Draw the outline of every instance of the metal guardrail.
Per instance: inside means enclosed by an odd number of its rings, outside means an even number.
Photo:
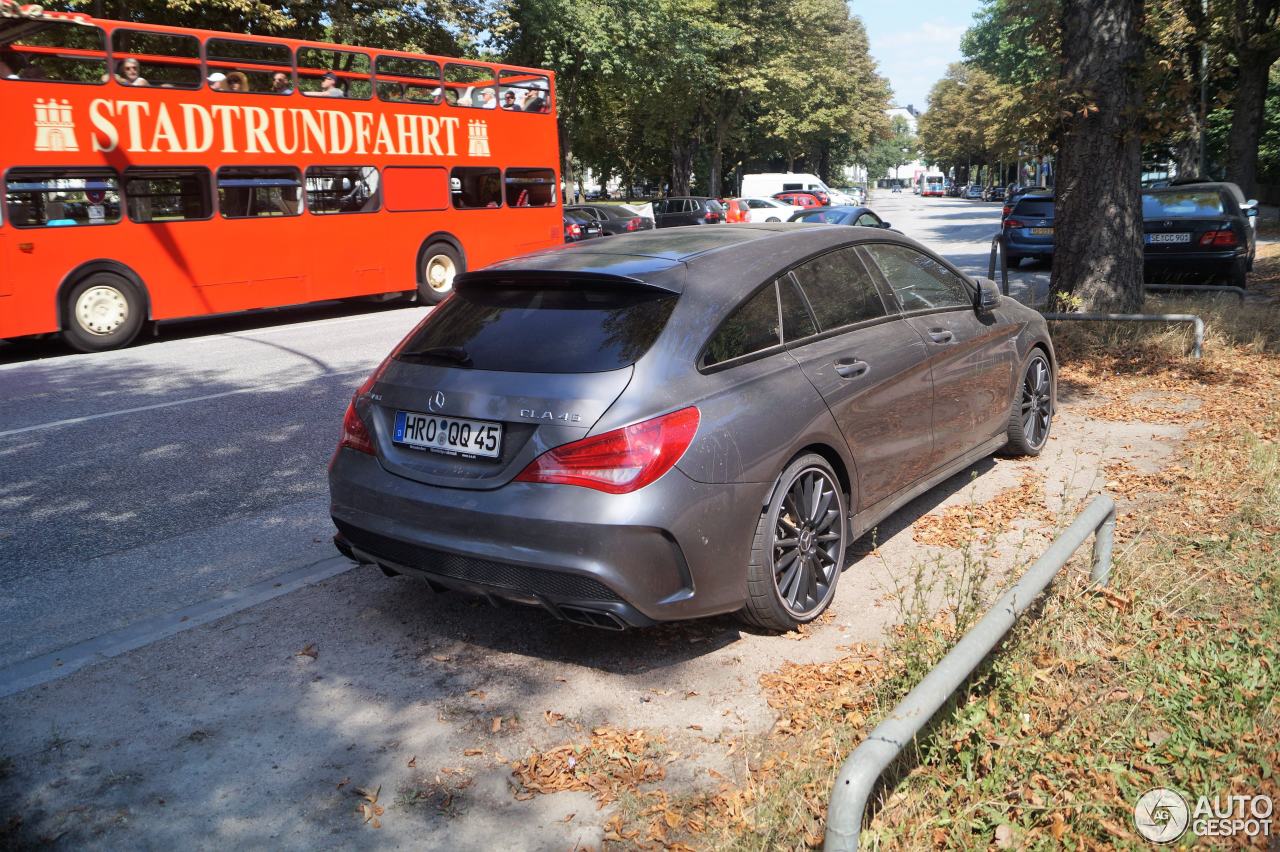
[[[1114,314],[1092,313],[1043,313],[1044,319],[1055,321],[1073,320],[1082,321],[1123,321],[1146,322],[1185,322],[1193,324],[1194,334],[1193,357],[1198,359],[1202,357],[1204,333],[1204,322],[1199,316],[1188,314]]]
[[[1230,294],[1238,296],[1241,303],[1245,302],[1246,292],[1242,287],[1219,285],[1185,285],[1150,283],[1144,285],[1144,289],[1149,292],[1173,291],[1178,292],[1204,292],[1214,294]]]
[[[1092,532],[1094,536],[1092,578],[1099,586],[1106,586],[1110,574],[1116,513],[1113,499],[1104,494],[1096,497],[1018,581],[1004,593],[988,612],[893,710],[847,758],[838,775],[829,802],[824,848],[828,852],[850,852],[857,849],[866,804],[881,774],[986,657]]]

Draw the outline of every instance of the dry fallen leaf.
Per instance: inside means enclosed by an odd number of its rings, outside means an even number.
[[[318,650],[315,643],[309,643],[296,653],[295,656],[300,657],[308,657],[314,660],[318,657]]]
[[[336,784],[336,789],[340,789],[346,785],[350,782],[350,777],[345,777],[341,781]]]
[[[435,654],[437,655],[432,655],[435,660],[439,662],[446,662],[450,661],[450,656],[441,654]]]
[[[484,753],[482,749],[476,748],[470,748],[463,751],[464,756],[478,756]]]
[[[544,717],[548,725],[553,726],[559,726],[560,721],[564,719],[564,714],[559,713],[548,710],[544,712]]]
[[[691,724],[687,726],[691,730],[700,731],[704,728],[699,724]]]
[[[497,733],[501,731],[503,720],[501,716],[497,716],[492,718],[491,729],[491,733]]]
[[[1054,839],[1060,841],[1064,835],[1066,830],[1065,819],[1061,812],[1054,812],[1051,817],[1051,821],[1050,832]]]
[[[1003,849],[1011,848],[1013,844],[1011,827],[1007,825],[1001,825],[996,828],[995,835],[995,842],[997,847]]]
[[[411,757],[407,763],[407,768],[416,768],[416,755]]]

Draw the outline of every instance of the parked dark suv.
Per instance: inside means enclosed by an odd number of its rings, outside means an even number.
[[[722,223],[725,219],[725,212],[720,202],[714,198],[704,197],[670,197],[654,202],[654,218],[656,227],[660,228],[689,225]]]
[[[613,235],[651,229],[655,226],[650,219],[641,216],[619,205],[588,205],[567,206],[564,210],[589,218],[600,226],[605,235]]]
[[[1018,266],[1023,258],[1032,257],[1038,260],[1050,260],[1054,253],[1054,231],[1055,211],[1054,196],[1050,194],[1027,194],[1019,197],[1013,204],[1002,225],[1008,265],[1012,268]]]

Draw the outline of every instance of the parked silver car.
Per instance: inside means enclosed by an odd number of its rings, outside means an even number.
[[[1039,314],[999,294],[992,281],[969,279],[918,243],[882,229],[821,225],[747,225],[651,231],[536,253],[457,276],[455,293],[407,336],[353,397],[330,468],[331,508],[341,552],[391,573],[417,575],[434,585],[538,606],[571,621],[615,629],[735,611],[764,629],[788,630],[817,617],[832,601],[850,543],[907,501],[993,451],[1037,454],[1048,439],[1054,407],[1054,355],[1046,324]]]

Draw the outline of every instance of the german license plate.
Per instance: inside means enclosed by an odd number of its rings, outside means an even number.
[[[502,424],[399,410],[396,414],[393,437],[395,443],[415,448],[456,455],[498,458],[501,450]]]
[[[1156,233],[1145,235],[1147,244],[1170,244],[1191,243],[1191,233]]]
[[[1055,230],[1051,227],[1038,227],[1030,229],[1030,235],[1052,235]]]

